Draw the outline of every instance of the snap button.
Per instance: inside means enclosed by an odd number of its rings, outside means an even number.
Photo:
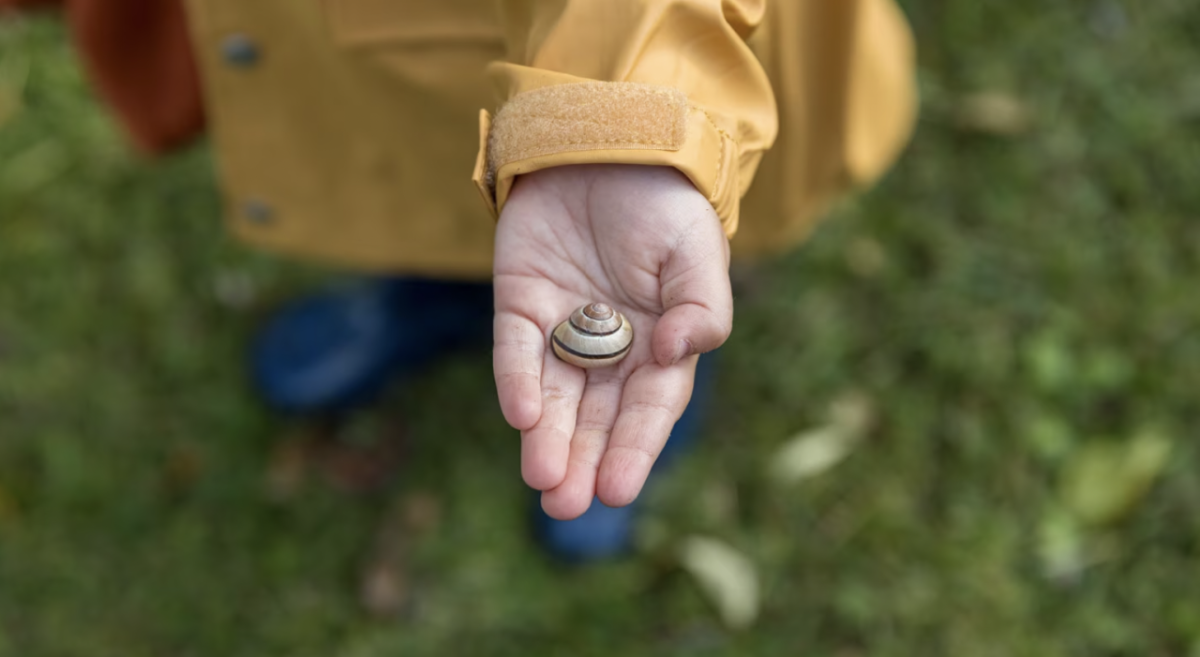
[[[221,54],[225,63],[231,66],[241,68],[248,68],[253,66],[260,60],[260,49],[256,42],[244,34],[231,34],[223,39],[221,43]]]
[[[266,203],[258,199],[250,199],[242,203],[241,211],[244,218],[248,221],[257,225],[264,226],[273,223],[274,219],[274,209]]]

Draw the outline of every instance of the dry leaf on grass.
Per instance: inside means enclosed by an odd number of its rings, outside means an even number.
[[[334,489],[347,494],[365,494],[380,491],[390,483],[403,462],[404,444],[404,427],[400,419],[384,411],[367,409],[348,420],[325,420],[305,422],[294,428],[282,437],[270,457],[265,477],[268,496],[278,501],[286,501],[295,495],[304,485],[310,474],[316,474]]]
[[[1052,582],[1062,585],[1073,585],[1078,583],[1086,570],[1116,558],[1119,550],[1111,535],[1090,531],[1068,511],[1062,508],[1052,508],[1043,514],[1038,526],[1037,555],[1041,565],[1043,576]]]
[[[361,580],[360,601],[365,611],[373,617],[382,618],[394,617],[402,612],[408,600],[408,587],[404,571],[396,562],[383,560],[370,563]]]
[[[829,422],[824,426],[805,431],[788,440],[774,454],[768,467],[771,479],[781,484],[792,484],[818,475],[835,466],[851,453],[869,427],[872,413],[870,400],[862,394],[852,393],[840,398],[832,405]]]
[[[440,522],[442,506],[440,499],[431,493],[416,491],[396,501],[381,518],[376,530],[372,548],[365,561],[360,581],[360,602],[367,613],[378,618],[394,617],[403,613],[411,606],[412,592],[408,561],[412,543],[435,529]]]
[[[287,435],[278,440],[269,457],[264,475],[264,486],[268,499],[279,502],[290,500],[303,488],[308,476],[313,447],[312,439],[301,431],[298,435]]]
[[[204,463],[201,453],[195,446],[186,444],[178,444],[171,448],[163,465],[161,477],[163,488],[168,492],[176,495],[185,493],[192,488],[204,473]]]
[[[15,497],[4,487],[0,485],[0,526],[15,522],[20,516],[20,507]]]
[[[1018,136],[1029,131],[1033,124],[1033,114],[1029,107],[1016,97],[1003,92],[989,91],[966,96],[960,99],[954,110],[955,123],[964,130],[1006,137]]]
[[[731,629],[743,629],[749,627],[758,616],[760,601],[760,586],[755,564],[744,554],[720,540],[701,536],[690,536],[683,539],[679,552],[682,567],[696,580],[702,591],[715,607],[723,623]]]

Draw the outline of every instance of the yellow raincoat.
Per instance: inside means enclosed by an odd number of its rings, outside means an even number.
[[[230,226],[242,239],[265,248],[361,269],[469,278],[490,276],[495,216],[503,207],[516,176],[543,168],[576,163],[634,163],[677,167],[712,202],[738,255],[780,250],[797,243],[836,194],[874,179],[892,162],[910,133],[915,114],[913,44],[907,25],[892,0],[324,0],[186,0]]]

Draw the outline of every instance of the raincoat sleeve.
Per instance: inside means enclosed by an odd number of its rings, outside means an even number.
[[[714,206],[729,237],[737,230],[740,199],[749,186],[761,158],[776,137],[778,120],[770,80],[746,42],[763,18],[765,0],[506,0],[503,4],[504,33],[508,48],[507,60],[492,62],[488,71],[503,101],[494,115],[483,109],[480,118],[481,143],[473,178],[494,216],[501,212],[517,175],[555,166],[585,163],[619,163],[668,166],[678,168]]]

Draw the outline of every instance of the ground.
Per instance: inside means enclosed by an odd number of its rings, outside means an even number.
[[[402,654],[757,655],[1200,655],[1200,471],[1194,433],[1200,419],[1200,183],[1200,4],[1192,0],[1033,2],[905,1],[921,46],[922,119],[912,147],[880,186],[837,207],[803,250],[740,275],[735,333],[721,355],[720,392],[700,448],[649,490],[635,556],[586,569],[557,566],[538,553],[525,530],[530,499],[519,478],[517,439],[498,414],[486,355],[463,354],[341,430],[351,439],[391,431],[381,417],[403,416],[409,445],[404,468],[381,492],[352,496],[304,472],[304,426],[272,415],[250,396],[239,356],[263,309],[322,275],[239,247],[216,228],[218,203],[205,147],[156,163],[135,157],[90,94],[60,28],[47,19],[0,24],[0,656],[290,655],[365,657]],[[750,627],[733,630],[718,612],[735,592],[708,595],[679,557],[695,536],[716,539],[752,563],[762,585]],[[843,426],[846,407],[868,422],[853,433]]]

